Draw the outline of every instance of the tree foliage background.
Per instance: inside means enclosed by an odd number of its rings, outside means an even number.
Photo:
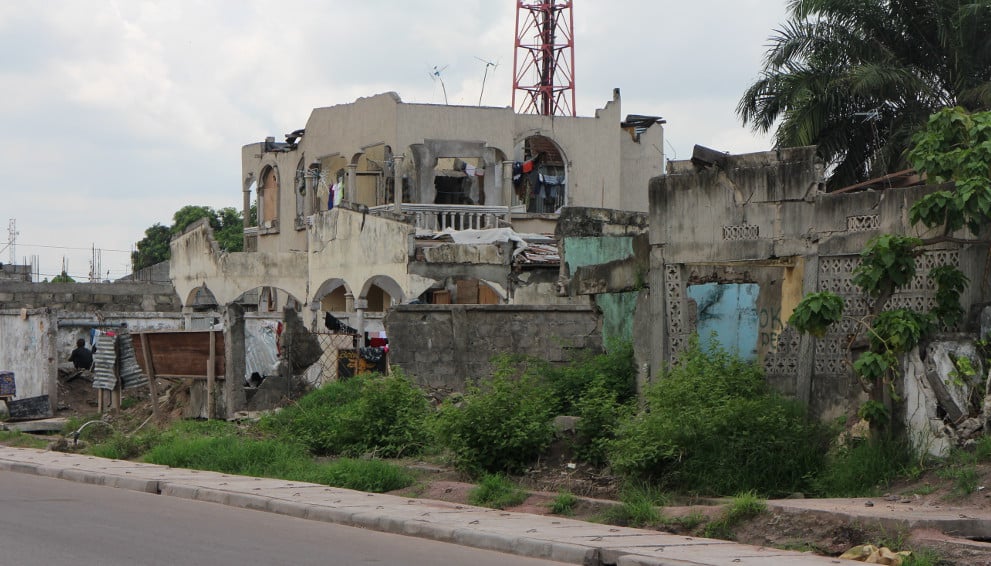
[[[207,206],[187,205],[174,213],[172,226],[167,226],[157,223],[146,229],[144,238],[136,244],[136,251],[132,252],[133,271],[137,271],[163,261],[170,259],[170,241],[173,236],[180,233],[193,223],[202,218],[207,218],[221,249],[230,252],[243,251],[243,218],[241,212],[232,207],[226,207],[216,210]]]
[[[736,110],[743,123],[762,133],[774,130],[777,147],[815,146],[831,172],[828,187],[834,189],[909,167],[905,153],[915,132],[922,128],[931,114],[942,108],[959,106],[971,112],[991,109],[991,0],[789,0],[789,18],[771,38],[761,74],[742,96]]]

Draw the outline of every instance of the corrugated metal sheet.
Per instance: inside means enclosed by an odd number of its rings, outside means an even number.
[[[94,356],[95,367],[94,374],[93,387],[99,389],[106,389],[111,390],[115,388],[117,383],[117,378],[115,373],[116,361],[116,336],[111,336],[103,334],[97,338],[96,349]]]
[[[122,385],[124,389],[134,388],[148,385],[148,380],[147,376],[143,374],[137,362],[132,338],[129,332],[125,332],[120,337],[118,342],[119,352],[119,358],[121,367],[119,372]]]

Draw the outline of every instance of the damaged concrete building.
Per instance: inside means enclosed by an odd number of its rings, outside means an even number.
[[[304,327],[319,332],[343,327],[371,340],[386,333],[386,314],[393,311],[388,339],[399,364],[412,367],[414,356],[435,358],[459,343],[462,352],[489,352],[474,340],[423,341],[423,327],[414,320],[426,316],[415,308],[454,312],[452,321],[462,320],[468,306],[516,308],[544,337],[557,336],[570,346],[557,349],[563,360],[569,349],[601,344],[601,324],[590,300],[558,293],[560,253],[552,232],[563,207],[592,206],[647,212],[647,181],[663,172],[663,119],[649,116],[622,116],[619,90],[593,117],[558,117],[516,114],[512,109],[404,103],[392,92],[313,111],[304,128],[287,135],[284,142],[271,138],[242,148],[242,192],[245,223],[245,252],[221,253],[206,222],[197,223],[172,240],[171,278],[186,313],[208,308],[220,311],[234,303],[245,308],[246,332],[278,317],[286,306],[299,312]],[[456,390],[466,377],[461,354],[444,357],[457,367],[438,387]],[[514,351],[542,354],[547,342],[522,339],[497,340]],[[576,311],[587,320],[573,325]]]
[[[812,147],[742,155],[725,155],[699,148],[695,159],[671,163],[668,175],[652,179],[650,186],[650,366],[653,372],[671,362],[695,332],[703,343],[714,337],[725,347],[761,364],[772,387],[807,404],[815,415],[825,420],[854,415],[865,396],[851,369],[848,346],[859,317],[867,314],[867,306],[852,277],[863,248],[876,234],[893,233],[924,237],[931,235],[908,221],[909,207],[934,187],[917,184],[899,189],[889,180],[830,193],[823,192],[823,171]],[[927,247],[918,259],[916,277],[889,300],[889,307],[928,311],[934,304],[935,285],[928,278],[929,271],[942,264],[960,268],[972,281],[961,300],[972,316],[966,327],[947,329],[927,346],[910,353],[904,361],[902,391],[904,418],[917,448],[941,454],[954,438],[984,427],[988,417],[983,409],[987,368],[979,369],[971,384],[953,378],[952,356],[968,356],[976,369],[984,366],[971,343],[989,330],[979,313],[987,301],[988,246],[947,243]],[[804,294],[829,290],[845,298],[845,317],[821,338],[798,334],[787,322]]]

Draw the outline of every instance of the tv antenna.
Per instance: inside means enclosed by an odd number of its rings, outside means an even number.
[[[499,66],[499,62],[492,62],[477,56],[474,57],[485,64],[485,71],[483,75],[483,80],[482,82],[478,105],[481,106],[488,72],[491,66],[493,71]]]
[[[434,65],[432,71],[428,73],[432,80],[441,82],[442,89],[444,97],[444,101],[445,105],[448,105],[448,100],[446,91],[446,87],[441,74],[449,65],[445,65],[440,67]]]

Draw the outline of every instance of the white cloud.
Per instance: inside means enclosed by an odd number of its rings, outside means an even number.
[[[0,3],[0,85],[5,97],[0,109],[0,163],[5,171],[3,218],[17,218],[18,256],[41,255],[43,273],[58,272],[64,254],[74,276],[87,273],[91,256],[90,245],[104,249],[103,266],[119,276],[127,269],[127,252],[154,222],[169,224],[173,213],[184,205],[240,206],[240,146],[304,126],[312,108],[344,103],[380,92],[396,91],[408,102],[442,103],[441,86],[428,75],[433,65],[447,65],[443,75],[450,103],[477,105],[486,61],[500,62],[486,77],[483,105],[508,106],[511,99],[515,3],[469,0],[454,5],[436,0],[398,1],[290,0],[279,3],[263,0],[198,2],[193,0],[51,0]],[[731,151],[753,151],[770,145],[741,127],[733,112],[739,96],[758,71],[767,36],[784,20],[785,0],[697,0],[691,3],[583,0],[574,6],[578,113],[588,116],[610,99],[613,87],[622,88],[624,112],[661,115],[668,120],[666,155],[687,158],[694,143]]]

